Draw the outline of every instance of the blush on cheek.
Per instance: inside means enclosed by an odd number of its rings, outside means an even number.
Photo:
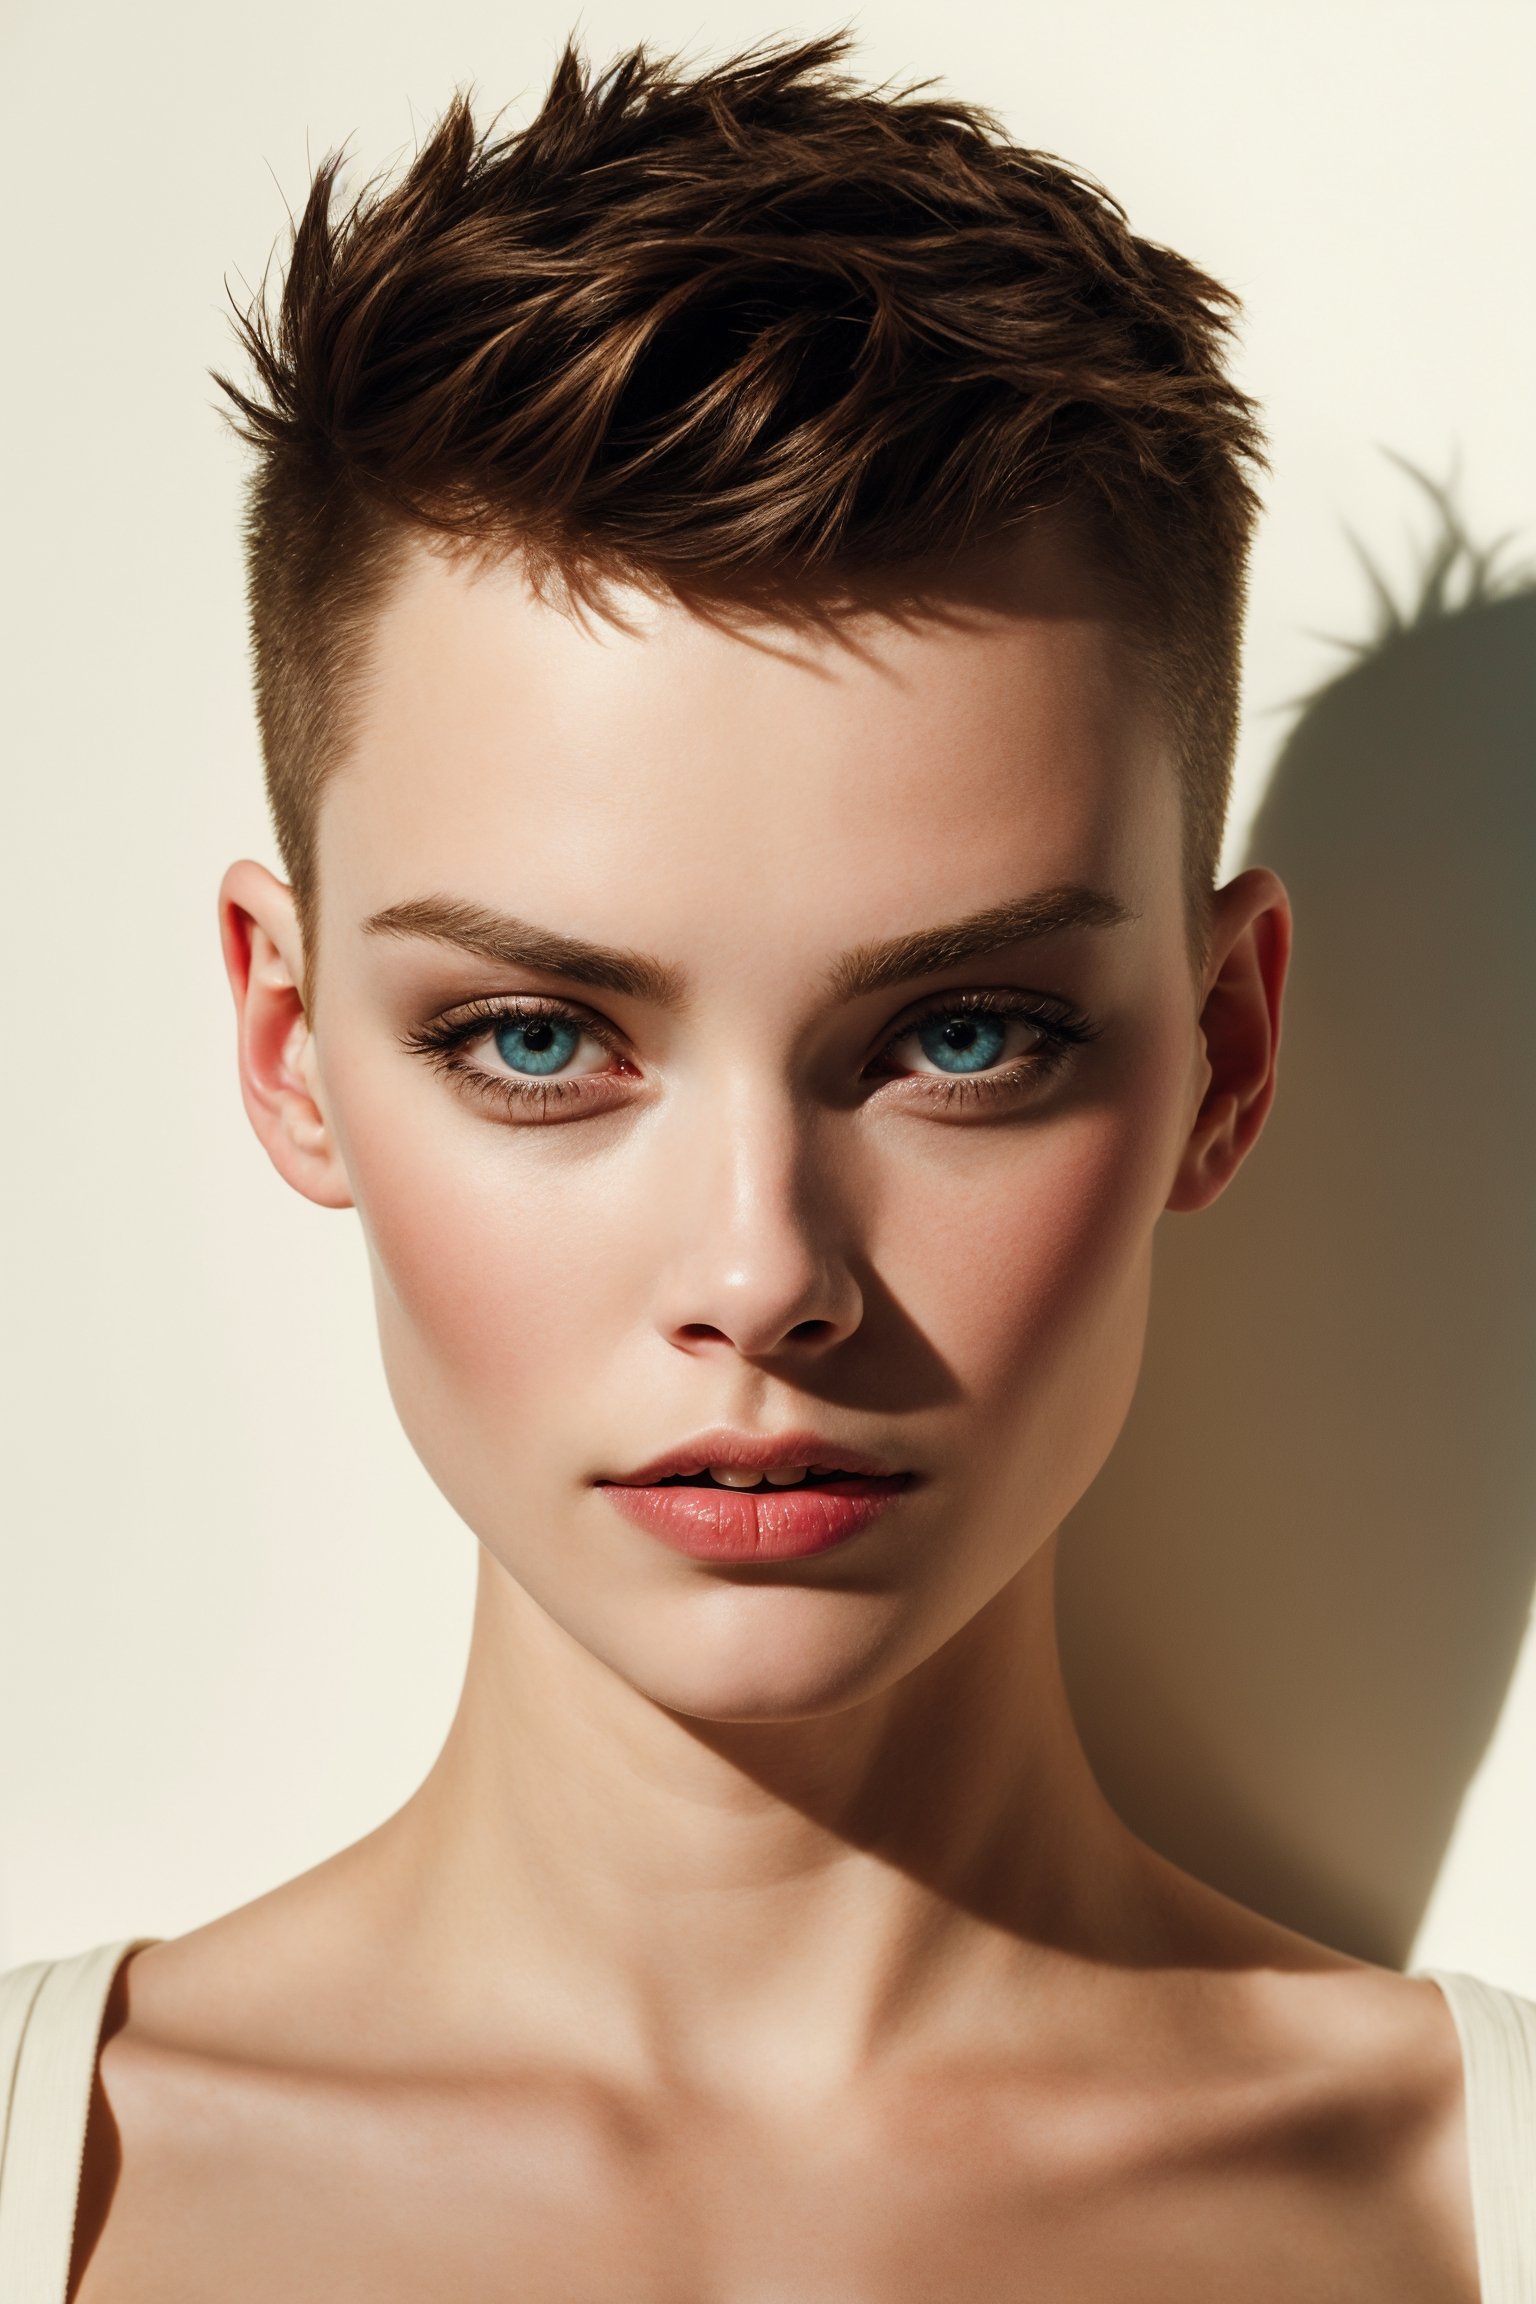
[[[1019,1142],[1018,1153],[950,1191],[926,1227],[897,1223],[909,1242],[927,1236],[925,1294],[951,1353],[986,1388],[986,1371],[1008,1386],[1025,1374],[1036,1384],[1078,1338],[1093,1335],[1121,1302],[1127,1273],[1140,1270],[1166,1187],[1166,1158],[1148,1156],[1166,1131],[1149,1129],[1137,1110],[1107,1103],[1089,1108]],[[893,1238],[893,1261],[903,1251]]]
[[[370,1249],[386,1370],[402,1421],[422,1457],[455,1502],[453,1463],[473,1480],[473,1461],[484,1456],[500,1485],[538,1472],[538,1435],[570,1420],[574,1396],[591,1383],[594,1347],[605,1326],[598,1301],[609,1267],[598,1231],[599,1211],[585,1207],[596,1185],[567,1167],[530,1158],[489,1125],[472,1134],[456,1122],[412,1128],[407,1115],[358,1105],[350,1113],[348,1168]]]
[[[992,1444],[988,1477],[1043,1538],[1070,1511],[1103,1464],[1127,1414],[1139,1370],[1147,1320],[1153,1231],[1165,1192],[1169,1136],[1165,1114],[1118,1103],[1091,1108],[1032,1140],[1027,1158],[966,1211],[970,1254],[956,1235],[950,1273],[928,1314]]]

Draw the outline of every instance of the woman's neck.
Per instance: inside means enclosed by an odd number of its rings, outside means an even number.
[[[534,2004],[556,2042],[640,2069],[706,2076],[752,2070],[758,2085],[829,2086],[900,2039],[996,2040],[997,2011],[1055,1998],[1071,1965],[1087,1958],[1135,1963],[1166,1927],[1159,1867],[1103,1802],[1078,1741],[1060,1678],[1048,1552],[922,1668],[876,1699],[820,1719],[723,1725],[682,1719],[639,1694],[568,1638],[491,1562],[484,1565],[463,1700],[440,1760],[411,1804],[365,1847],[396,1884],[425,1972],[453,1976],[480,2012],[511,2001],[525,2030]],[[1036,1978],[1042,1991],[998,1990]]]

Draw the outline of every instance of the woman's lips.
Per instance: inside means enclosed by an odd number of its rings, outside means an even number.
[[[600,1490],[624,1516],[672,1549],[695,1558],[731,1562],[783,1561],[811,1556],[845,1542],[871,1524],[911,1484],[907,1476],[844,1475],[824,1485],[744,1490],[702,1485],[599,1483]]]

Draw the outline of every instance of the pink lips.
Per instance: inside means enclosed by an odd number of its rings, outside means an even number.
[[[857,1453],[851,1454],[821,1435],[789,1434],[771,1438],[721,1431],[705,1434],[621,1480],[602,1480],[600,1490],[626,1518],[672,1549],[695,1558],[728,1562],[773,1562],[808,1557],[844,1543],[870,1525],[912,1484],[910,1474],[888,1474]],[[733,1489],[721,1486],[661,1485],[717,1466],[762,1472],[794,1466],[836,1467],[838,1477],[790,1488]]]

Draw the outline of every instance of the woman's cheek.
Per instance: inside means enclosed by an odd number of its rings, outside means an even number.
[[[1165,1130],[1137,1101],[1103,1101],[1015,1133],[992,1131],[952,1143],[942,1173],[925,1163],[892,1178],[884,1195],[874,1257],[894,1291],[972,1399],[1005,1408],[1009,1398],[1040,1389],[1072,1354],[1132,1317],[1146,1259],[1145,1240],[1166,1192]]]
[[[555,1144],[522,1142],[513,1128],[452,1113],[421,1118],[360,1111],[348,1131],[348,1168],[374,1266],[382,1336],[392,1384],[430,1390],[454,1417],[490,1415],[502,1435],[543,1397],[569,1391],[584,1357],[589,1369],[604,1328],[604,1304],[615,1267],[607,1249],[601,1163],[574,1163]]]

